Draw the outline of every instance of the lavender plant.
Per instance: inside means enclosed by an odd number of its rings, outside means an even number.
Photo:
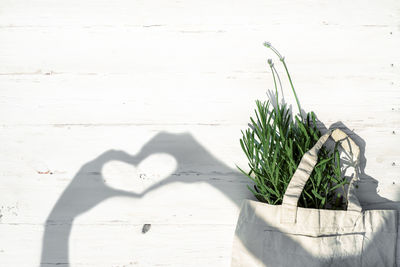
[[[263,44],[275,53],[283,65],[300,113],[293,115],[287,104],[279,101],[278,88],[278,82],[282,90],[280,77],[271,58],[268,62],[273,77],[275,92],[275,99],[263,102],[258,100],[256,102],[255,117],[250,118],[249,128],[242,132],[240,144],[248,160],[249,172],[245,172],[242,168],[238,167],[240,171],[254,182],[253,187],[247,186],[259,201],[274,205],[278,205],[282,203],[284,193],[302,157],[317,141],[321,137],[321,133],[317,127],[316,117],[314,113],[310,112],[303,115],[298,97],[284,57],[269,43]],[[343,198],[344,188],[348,181],[341,175],[340,158],[337,143],[332,152],[323,147],[319,153],[319,160],[305,186],[298,204],[300,207],[324,209],[345,209],[346,203]]]

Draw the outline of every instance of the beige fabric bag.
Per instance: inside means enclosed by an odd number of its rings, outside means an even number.
[[[395,257],[397,233],[397,210],[374,210],[362,211],[360,204],[354,192],[354,182],[358,180],[357,167],[348,188],[348,210],[330,210],[310,209],[297,207],[298,200],[305,185],[318,159],[318,151],[330,136],[336,141],[340,141],[345,152],[352,155],[354,166],[358,163],[360,151],[356,144],[342,131],[337,129],[322,136],[311,150],[304,155],[297,169],[288,186],[281,205],[271,205],[246,199],[242,205],[237,225],[233,244],[232,259],[231,267],[271,266],[275,267],[286,266],[338,266],[342,267],[347,266],[395,266]]]

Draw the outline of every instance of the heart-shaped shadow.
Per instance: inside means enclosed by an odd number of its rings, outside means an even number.
[[[163,153],[151,154],[146,158],[140,161],[138,165],[130,164],[126,162],[114,160],[107,162],[103,167],[102,172],[105,184],[115,190],[130,192],[139,195],[141,195],[151,187],[162,181],[173,173],[177,165],[176,159],[168,154]]]

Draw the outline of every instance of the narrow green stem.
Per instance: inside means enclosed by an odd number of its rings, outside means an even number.
[[[273,76],[274,83],[276,96],[276,106],[279,114],[279,108],[278,93],[276,79],[273,68],[273,64],[270,64],[271,71]]]
[[[284,60],[284,57],[280,54],[278,50],[274,48],[271,44],[266,42],[265,44],[264,42],[264,46],[271,49],[279,58],[280,60],[283,64],[287,75],[293,92],[296,100],[297,105],[299,110],[299,114],[302,119],[301,113],[301,110],[300,103],[295,90],[294,87],[291,77],[286,64]]]
[[[275,73],[279,83],[282,95],[283,100],[284,98],[283,88],[280,77],[275,67],[273,65],[272,67]]]
[[[282,59],[281,59],[281,60],[284,66],[290,83],[292,88],[292,90],[294,94],[296,101],[299,111],[300,117],[301,115],[301,110],[300,103],[295,90],[294,87],[292,80],[290,75],[286,64],[283,57]]]

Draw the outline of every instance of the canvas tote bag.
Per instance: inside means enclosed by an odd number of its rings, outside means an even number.
[[[242,204],[241,210],[237,224],[233,245],[231,267],[271,266],[275,267],[286,266],[303,266],[307,267],[314,266],[374,266],[395,266],[395,257],[397,233],[397,210],[372,210],[362,211],[360,204],[354,192],[354,182],[358,179],[357,168],[349,184],[348,191],[348,205],[347,210],[333,210],[311,209],[297,207],[299,197],[318,160],[318,151],[330,136],[337,142],[341,142],[341,146],[347,154],[352,156],[354,165],[358,163],[360,151],[356,144],[341,129],[337,129],[332,132],[330,131],[321,137],[311,150],[304,155],[287,188],[281,205],[271,205],[246,199]]]

